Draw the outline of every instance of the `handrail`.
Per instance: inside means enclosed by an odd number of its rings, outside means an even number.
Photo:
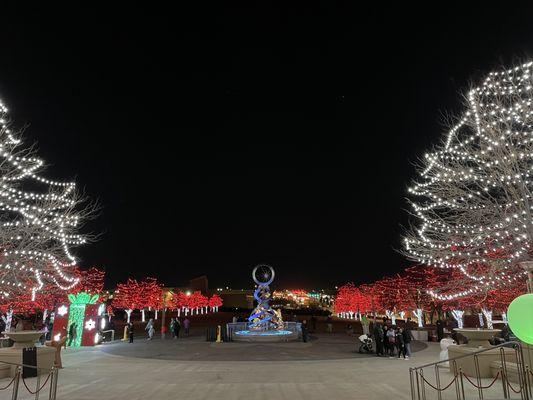
[[[429,367],[448,362],[465,358],[474,356],[475,355],[483,353],[487,351],[497,349],[495,348],[500,348],[504,347],[509,348],[515,348],[515,346],[521,347],[521,342],[512,341],[510,342],[506,342],[498,345],[492,346],[489,348],[483,348],[480,350],[467,354],[431,363],[426,364],[421,366],[411,367],[410,366],[410,370],[415,370]]]

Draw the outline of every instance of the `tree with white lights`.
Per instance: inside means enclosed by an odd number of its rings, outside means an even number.
[[[532,260],[531,244],[533,240],[533,74],[533,62],[508,70],[490,73],[480,86],[469,91],[466,97],[466,109],[461,118],[444,137],[442,143],[424,157],[417,179],[409,190],[412,197],[413,214],[417,220],[416,226],[409,230],[404,238],[406,253],[412,260],[432,266],[459,270],[462,280],[452,282],[431,294],[444,300],[450,300],[515,284],[524,278],[524,273],[518,266],[518,262]]]
[[[27,292],[32,293],[33,300],[39,290],[50,284],[64,290],[72,289],[78,282],[74,269],[77,261],[70,248],[85,243],[88,237],[78,234],[79,225],[95,210],[87,205],[73,182],[58,182],[44,177],[44,162],[36,157],[32,148],[23,148],[18,135],[13,132],[9,122],[7,108],[0,102],[0,285],[0,299],[4,302],[9,302]]]

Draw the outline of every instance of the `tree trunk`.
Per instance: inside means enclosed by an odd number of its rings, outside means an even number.
[[[493,329],[493,321],[492,317],[493,315],[493,311],[485,308],[482,308],[482,312],[486,319],[487,323],[487,328],[489,329]],[[503,313],[502,315],[502,320],[503,318]]]

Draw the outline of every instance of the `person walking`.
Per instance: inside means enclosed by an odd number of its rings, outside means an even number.
[[[373,334],[376,346],[376,356],[380,357],[384,355],[384,332],[382,327],[381,324],[377,323],[374,326],[374,330]]]
[[[187,337],[189,336],[190,324],[190,320],[186,317],[184,321],[183,322],[184,333]]]
[[[362,318],[361,316],[361,321],[363,332],[363,334],[367,335],[368,337],[369,333],[369,320],[366,314],[363,314]]]
[[[174,332],[173,334],[175,339],[177,339],[179,338],[179,334],[181,329],[181,323],[179,319],[177,318],[176,317],[174,328]]]
[[[403,339],[405,347],[405,352],[406,358],[412,357],[411,356],[411,341],[414,340],[413,334],[412,334],[409,322],[409,319],[403,331]]]
[[[128,325],[128,329],[129,343],[133,343],[134,335],[134,327],[132,322],[129,322]]]
[[[304,343],[308,341],[308,331],[307,320],[304,319],[301,324],[302,340]]]
[[[406,349],[404,341],[404,333],[402,328],[399,328],[396,333],[395,338],[396,342],[396,346],[398,350],[398,356],[399,360],[402,354],[405,360],[406,358]]]
[[[148,340],[152,340],[155,332],[153,319],[151,318],[150,318],[147,324],[145,329],[148,333]]]

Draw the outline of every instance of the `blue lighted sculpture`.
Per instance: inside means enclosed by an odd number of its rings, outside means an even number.
[[[274,269],[268,265],[258,265],[253,269],[252,276],[253,279],[257,285],[257,287],[254,293],[254,297],[257,302],[257,306],[252,312],[248,319],[249,323],[248,328],[251,331],[263,331],[282,330],[284,325],[280,311],[276,311],[270,307],[269,303],[271,296],[269,286],[274,279],[275,275]]]

